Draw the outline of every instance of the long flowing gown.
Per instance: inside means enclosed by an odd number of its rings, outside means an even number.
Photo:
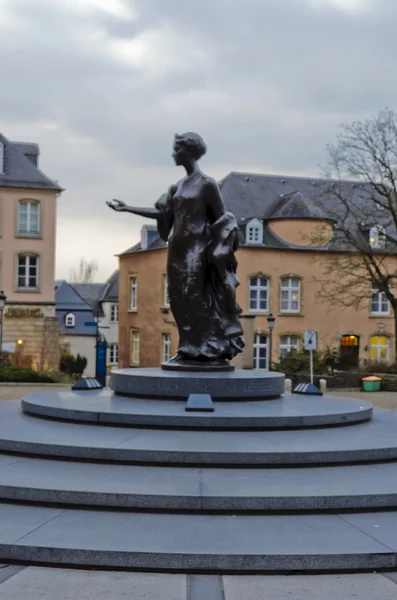
[[[158,228],[161,238],[168,242],[168,253],[167,270],[170,305],[179,331],[180,340],[177,354],[185,359],[196,360],[231,359],[243,349],[244,343],[239,316],[241,309],[236,302],[235,290],[239,283],[236,274],[237,263],[234,253],[238,247],[238,227],[233,215],[225,211],[218,186],[215,181],[198,171],[184,178],[175,186],[171,187],[165,200],[157,204],[162,214],[158,220]]]

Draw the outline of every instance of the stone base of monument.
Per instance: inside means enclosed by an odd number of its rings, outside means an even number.
[[[211,392],[215,413],[185,412],[187,387],[179,388],[173,398],[171,386],[150,398],[115,394],[110,390],[83,392],[57,390],[28,395],[20,401],[0,402],[0,552],[2,562],[21,562],[25,564],[206,573],[264,573],[321,571],[332,572],[397,568],[397,411],[375,409],[367,402],[343,398],[283,394],[278,398],[269,400],[269,387],[260,388],[260,378],[280,386],[277,374],[246,373],[247,397],[241,396],[241,377],[238,372],[217,374],[230,377],[228,392],[237,395],[230,400],[215,384]],[[115,385],[125,385],[125,373],[116,373]],[[157,373],[148,374],[148,388],[153,390]],[[197,384],[203,385],[202,379],[191,373]],[[141,369],[136,369],[137,380],[142,381]],[[198,390],[189,393],[209,393]]]

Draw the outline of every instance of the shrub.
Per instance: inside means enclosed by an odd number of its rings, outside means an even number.
[[[284,373],[288,376],[298,373],[309,373],[310,369],[310,355],[309,351],[302,350],[298,351],[291,351],[283,357],[281,357],[279,362],[273,365],[274,370]],[[313,366],[316,373],[324,372],[324,360],[318,351],[313,351]]]
[[[25,368],[17,367],[13,365],[0,365],[0,382],[17,382],[36,383],[53,383],[54,379],[49,375],[36,371],[30,368]]]
[[[82,375],[87,365],[87,359],[79,354],[75,358],[72,354],[66,353],[61,354],[60,371],[70,376],[80,378]]]
[[[363,369],[367,373],[378,373],[393,374],[397,374],[397,363],[390,364],[380,361],[368,361]]]

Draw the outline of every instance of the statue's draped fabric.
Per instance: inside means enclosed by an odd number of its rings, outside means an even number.
[[[238,247],[238,226],[232,213],[225,212],[218,186],[213,180],[198,172],[186,178],[171,188],[167,196],[156,205],[162,213],[158,221],[159,233],[163,240],[168,241],[168,252],[167,273],[170,304],[179,332],[180,338],[178,353],[187,359],[196,360],[223,359],[231,359],[243,350],[244,344],[239,316],[241,309],[236,302],[236,289],[239,284],[236,274],[237,262],[234,254]]]

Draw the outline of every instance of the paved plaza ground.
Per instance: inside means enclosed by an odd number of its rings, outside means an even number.
[[[392,574],[372,574],[297,576],[229,576],[181,575],[117,572],[108,571],[104,572],[32,567],[4,566],[0,570],[0,600],[251,600],[397,600],[397,578]]]

